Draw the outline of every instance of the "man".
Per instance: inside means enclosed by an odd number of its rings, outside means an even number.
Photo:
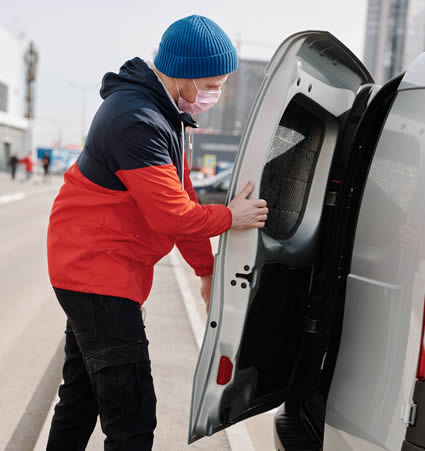
[[[65,174],[65,182],[53,204],[48,231],[48,259],[50,279],[58,299],[68,318],[67,323],[63,379],[49,437],[47,451],[84,450],[99,415],[103,431],[106,435],[105,451],[151,451],[156,422],[155,409],[156,401],[151,373],[147,342],[139,309],[151,290],[154,264],[176,246],[201,279],[201,293],[208,306],[214,262],[209,239],[230,229],[263,228],[268,212],[265,200],[247,200],[254,185],[250,184],[228,205],[199,205],[189,178],[189,169],[184,151],[184,128],[197,126],[189,113],[200,113],[215,105],[227,76],[237,68],[236,50],[227,36],[217,24],[202,16],[190,16],[174,23],[164,33],[153,65],[138,58],[125,62],[118,74],[106,73],[100,93],[104,100],[92,122],[83,151],[77,161]]]
[[[33,173],[33,162],[31,154],[31,152],[29,152],[25,158],[19,160],[19,163],[21,163],[25,164],[25,168],[26,180],[28,180],[32,177]]]
[[[42,164],[44,172],[43,181],[48,181],[49,179],[49,170],[50,162],[51,162],[49,153],[45,152],[42,159]]]
[[[11,175],[12,179],[15,179],[16,171],[19,160],[16,155],[12,155],[9,160],[8,165],[10,166],[11,170]]]

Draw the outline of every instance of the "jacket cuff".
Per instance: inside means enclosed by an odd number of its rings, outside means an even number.
[[[200,277],[208,276],[213,274],[213,266],[210,266],[212,267],[197,269],[195,269],[195,274]]]

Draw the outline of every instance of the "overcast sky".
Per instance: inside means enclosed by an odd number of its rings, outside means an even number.
[[[36,145],[49,145],[61,135],[64,144],[79,143],[81,124],[81,92],[70,86],[70,82],[88,87],[87,127],[100,102],[98,91],[103,74],[108,71],[117,71],[123,62],[135,56],[151,59],[165,29],[174,21],[192,14],[205,15],[219,24],[233,41],[241,40],[240,56],[268,60],[281,42],[292,33],[308,29],[318,29],[330,31],[346,44],[355,54],[362,58],[367,5],[367,0],[250,0],[180,0],[74,0],[70,1],[46,0],[4,0],[0,14],[0,25],[15,35],[24,32],[27,38],[34,40],[40,54],[36,106],[37,124]]]

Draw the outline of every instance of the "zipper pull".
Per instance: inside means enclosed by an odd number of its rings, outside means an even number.
[[[191,128],[190,127],[189,136],[189,154],[190,152],[189,161],[189,171],[191,170],[192,166],[192,162],[193,144],[193,132],[192,134],[193,129]]]

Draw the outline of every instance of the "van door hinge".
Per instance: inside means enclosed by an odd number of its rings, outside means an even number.
[[[334,191],[327,191],[326,196],[326,200],[325,202],[326,206],[336,206],[337,203],[338,193]]]
[[[408,403],[403,405],[401,410],[401,414],[400,418],[404,424],[409,425],[414,425],[416,421],[417,408],[417,404],[412,401]]]

